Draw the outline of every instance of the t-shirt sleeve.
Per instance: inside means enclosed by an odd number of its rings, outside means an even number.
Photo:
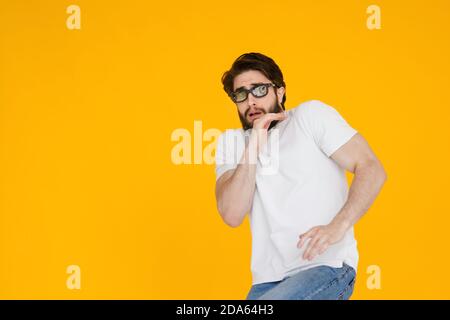
[[[312,100],[298,107],[298,111],[303,118],[302,120],[306,125],[310,134],[319,148],[329,157],[338,149],[352,138],[357,132],[357,130],[350,126],[344,118],[339,113],[336,109],[318,100]]]
[[[236,168],[241,158],[245,145],[242,136],[235,130],[227,130],[220,135],[216,146],[215,159],[216,166],[215,168],[216,178],[216,182],[221,175],[228,171]]]

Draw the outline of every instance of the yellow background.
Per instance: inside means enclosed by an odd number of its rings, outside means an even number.
[[[221,75],[241,53],[256,51],[272,57],[283,71],[287,85],[287,110],[309,99],[319,99],[335,107],[368,141],[385,166],[389,179],[374,205],[355,228],[361,257],[353,299],[450,298],[449,256],[448,251],[450,156],[449,140],[450,2],[446,0],[418,1],[160,1],[2,1],[0,7],[0,113],[1,127],[0,298],[123,299],[244,299],[251,285],[250,260],[251,239],[248,220],[236,230],[223,224],[214,204],[214,165],[173,165],[171,133],[178,128],[186,128],[193,134],[194,120],[202,120],[204,130],[240,127],[235,107],[222,90]],[[368,30],[366,9],[371,3],[381,6],[382,30]],[[81,7],[81,30],[68,30],[66,7],[73,3]],[[66,267],[73,264],[81,266],[81,290],[68,290]],[[366,268],[371,265],[381,266],[381,290],[368,290]]]

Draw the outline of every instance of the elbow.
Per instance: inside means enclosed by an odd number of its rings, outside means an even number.
[[[368,161],[361,164],[357,166],[355,170],[355,175],[359,172],[362,174],[366,174],[371,176],[373,179],[374,185],[376,185],[380,188],[383,186],[387,179],[387,173],[381,162],[377,159],[373,159],[373,160]]]
[[[383,184],[387,179],[387,174],[385,170],[383,168]]]
[[[229,226],[233,228],[239,227],[242,223],[244,219],[246,214],[250,209],[248,204],[244,204],[239,201],[232,201],[223,199],[223,197],[217,197],[217,209],[223,221]]]
[[[244,218],[244,214],[240,214],[238,211],[234,210],[226,209],[228,210],[220,209],[219,208],[219,212],[221,216],[223,221],[229,226],[233,228],[239,227],[242,223]]]
[[[385,169],[381,163],[379,161],[379,173],[380,179],[382,182],[383,185],[387,179],[387,173]]]
[[[378,161],[375,165],[375,169],[376,175],[378,178],[377,180],[379,181],[380,188],[384,185],[387,179],[387,173],[381,162]]]
[[[225,223],[229,226],[233,228],[237,228],[238,227],[242,224],[244,216],[236,213],[228,213],[223,215],[222,214],[222,218]]]
[[[229,226],[233,228],[235,228],[239,227],[242,223],[243,222],[236,219],[224,219],[224,222]]]

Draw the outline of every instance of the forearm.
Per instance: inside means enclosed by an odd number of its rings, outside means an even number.
[[[240,161],[233,174],[225,183],[223,187],[223,191],[220,193],[219,204],[222,213],[231,224],[236,225],[240,224],[251,207],[255,190],[256,178],[257,141],[256,136],[251,136],[249,142],[246,146]]]
[[[348,228],[352,226],[367,212],[379,193],[386,179],[386,174],[381,164],[377,161],[372,161],[356,167],[354,173],[354,177],[348,195],[347,201],[333,220],[333,223],[341,224]]]

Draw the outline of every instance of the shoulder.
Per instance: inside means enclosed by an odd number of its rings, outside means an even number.
[[[304,118],[315,117],[319,116],[324,113],[333,113],[337,112],[335,108],[319,100],[315,99],[313,100],[309,100],[300,104],[296,107],[291,109],[292,114],[297,118]]]

